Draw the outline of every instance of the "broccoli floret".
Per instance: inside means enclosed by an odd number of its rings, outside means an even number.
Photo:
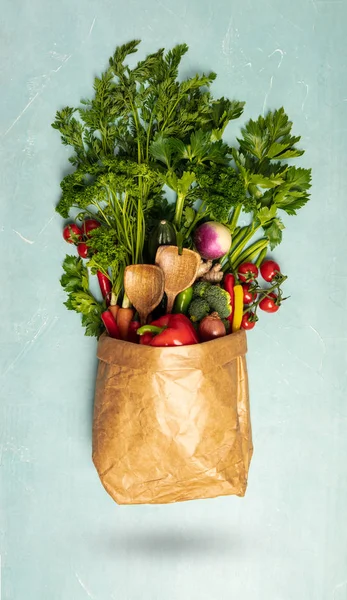
[[[193,293],[194,297],[200,297],[200,298],[204,297],[207,291],[211,286],[210,282],[204,281],[199,281],[193,285]]]
[[[192,321],[195,322],[202,320],[204,317],[208,315],[210,311],[210,307],[207,301],[201,298],[196,298],[190,303],[188,310],[189,315]]]
[[[230,295],[227,291],[220,287],[213,285],[212,284],[206,292],[204,297],[210,306],[212,310],[217,312],[221,319],[225,319],[231,314],[230,299]]]
[[[221,319],[225,319],[231,314],[230,300],[230,296],[228,292],[218,286],[205,281],[198,281],[193,288],[194,299],[190,305],[189,311],[192,321],[199,321],[212,311],[216,311],[219,315]]]
[[[222,321],[226,329],[226,330],[227,335],[230,331],[231,324],[229,320],[227,319],[222,319]]]

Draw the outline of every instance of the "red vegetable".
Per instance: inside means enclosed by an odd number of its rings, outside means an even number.
[[[101,225],[97,220],[93,219],[88,219],[83,223],[82,228],[83,234],[88,237],[91,231],[100,227]]]
[[[137,332],[141,325],[138,313],[136,313],[132,321],[130,322],[128,330],[127,339],[130,342],[134,343],[138,343],[139,341],[139,337],[137,334]],[[143,336],[140,338],[142,341]],[[151,340],[152,339],[152,335],[150,339]]]
[[[254,292],[250,291],[250,284],[248,283],[244,283],[242,284],[243,292],[243,303],[247,305],[248,304],[250,304],[257,299],[257,294]]]
[[[114,319],[112,313],[107,310],[101,314],[101,317],[104,324],[107,332],[109,336],[113,338],[120,339],[119,330],[115,320]]]
[[[258,276],[258,269],[256,265],[250,262],[246,262],[241,264],[238,268],[238,275],[239,279],[243,282],[250,282],[257,278]]]
[[[143,345],[147,345],[147,346],[151,345],[151,341],[153,340],[154,334],[150,332],[146,332],[148,333],[143,333],[140,338],[140,344]]]
[[[109,306],[112,289],[111,283],[109,278],[100,271],[97,271],[97,275],[101,292],[103,297],[106,301],[106,304]]]
[[[199,328],[199,334],[202,342],[208,341],[222,337],[226,335],[226,329],[224,324],[217,313],[215,312],[210,315],[206,316],[200,323]]]
[[[65,240],[69,243],[74,244],[78,244],[79,241],[82,240],[83,236],[82,231],[76,224],[72,223],[67,225],[66,225],[63,230],[63,236]]]
[[[88,257],[88,252],[89,250],[87,244],[83,242],[82,242],[78,244],[77,249],[79,256],[84,259]]]
[[[256,324],[257,318],[252,311],[249,311],[244,314],[242,318],[241,327],[242,328],[246,330],[250,330],[254,328],[255,324]]]
[[[265,281],[270,282],[276,277],[276,275],[280,274],[280,267],[277,262],[276,262],[272,260],[265,260],[260,267],[260,272],[262,277]]]
[[[183,314],[167,314],[154,321],[150,325],[146,325],[138,329],[137,333],[142,336],[149,334],[153,337],[150,341],[148,335],[145,341],[141,341],[141,343],[156,347],[191,345],[199,342],[198,338],[195,330],[190,320]]]
[[[259,306],[260,309],[266,312],[272,313],[277,312],[279,308],[279,304],[276,303],[277,299],[277,297],[274,293],[270,293],[269,296],[266,296],[260,301]]]
[[[227,318],[231,325],[232,324],[234,309],[234,293],[235,279],[234,275],[230,274],[226,274],[224,278],[223,285],[225,290],[229,293],[230,297],[230,302],[231,312],[229,316]]]

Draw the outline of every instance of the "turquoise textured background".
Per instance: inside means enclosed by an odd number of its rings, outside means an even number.
[[[175,0],[117,0],[3,1],[0,28],[1,132],[1,241],[0,478],[1,587],[3,600],[279,600],[346,600],[347,596],[347,465],[346,293],[347,89],[346,0],[243,0]],[[182,67],[182,76],[201,70],[217,70],[218,76],[212,92],[248,101],[244,116],[226,131],[230,140],[247,118],[284,104],[307,151],[300,163],[313,167],[312,201],[294,218],[287,217],[283,243],[275,254],[289,278],[286,290],[291,297],[277,315],[265,315],[250,336],[248,357],[255,450],[245,499],[231,497],[166,506],[117,507],[102,488],[91,461],[91,429],[96,341],[84,337],[76,315],[66,311],[59,283],[60,266],[67,248],[61,237],[62,220],[54,212],[69,153],[50,124],[58,107],[75,104],[90,93],[93,76],[102,70],[116,45],[137,37],[143,38],[141,55],[185,40],[191,47]]]

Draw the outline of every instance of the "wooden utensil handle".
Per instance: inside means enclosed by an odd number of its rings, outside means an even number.
[[[166,311],[167,313],[171,313],[172,311],[176,295],[175,293],[167,292],[166,291],[167,297],[167,307]]]
[[[138,310],[140,319],[141,326],[146,325],[147,323],[148,314],[140,313]]]

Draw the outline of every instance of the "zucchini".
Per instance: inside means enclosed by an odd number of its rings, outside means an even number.
[[[157,250],[159,246],[168,245],[176,245],[176,232],[174,226],[169,222],[165,220],[161,220],[158,225],[153,231],[150,235],[150,238],[148,242],[148,247],[149,255],[150,259],[154,262]]]

